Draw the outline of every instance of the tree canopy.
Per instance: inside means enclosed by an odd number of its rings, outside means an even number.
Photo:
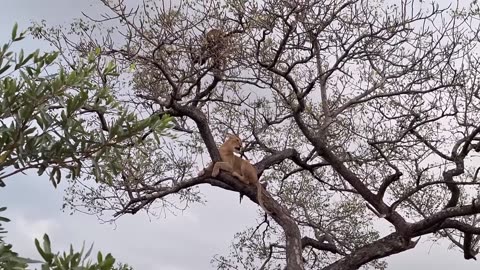
[[[285,0],[161,1],[146,0],[138,5],[119,0],[103,0],[107,13],[98,18],[87,15],[68,26],[51,27],[39,22],[31,30],[36,36],[47,40],[60,51],[66,69],[90,55],[102,71],[112,61],[123,71],[120,77],[106,79],[100,72],[95,80],[110,85],[112,95],[121,100],[135,115],[147,117],[171,115],[174,139],[159,137],[160,144],[151,142],[133,143],[117,151],[115,159],[119,166],[104,169],[112,177],[99,187],[83,184],[83,178],[72,182],[67,196],[70,208],[95,213],[113,212],[115,217],[149,210],[152,205],[175,209],[200,200],[202,195],[198,186],[206,184],[241,193],[256,203],[256,188],[243,184],[225,172],[216,177],[196,174],[205,166],[204,159],[220,160],[217,145],[223,141],[226,132],[238,134],[245,142],[244,154],[254,163],[262,181],[268,183],[264,204],[273,215],[261,219],[259,224],[237,235],[232,254],[216,257],[214,261],[218,269],[356,269],[364,265],[381,269],[385,267],[382,258],[414,248],[419,237],[426,235],[435,239],[446,239],[463,251],[465,259],[472,259],[478,252],[480,203],[477,199],[480,143],[479,46],[479,7],[476,1],[448,6],[411,0],[393,2],[376,0],[289,1]],[[378,225],[381,219],[391,224],[388,235],[381,234]],[[97,117],[90,123],[102,127],[102,117]],[[209,36],[211,29],[221,30],[219,35]]]

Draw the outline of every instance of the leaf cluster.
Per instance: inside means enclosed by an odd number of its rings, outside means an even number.
[[[22,50],[15,54],[11,46],[25,38],[26,32],[19,33],[15,24],[9,42],[0,47],[0,183],[4,185],[3,179],[30,169],[36,169],[40,176],[47,170],[55,187],[62,179],[62,171],[68,171],[66,177],[75,179],[80,176],[82,169],[89,174],[93,174],[96,180],[108,183],[119,171],[122,149],[142,143],[151,133],[158,143],[160,137],[169,127],[170,117],[166,115],[153,115],[142,119],[119,101],[108,87],[94,83],[92,77],[100,71],[102,78],[114,77],[118,76],[114,62],[110,62],[99,71],[95,57],[101,53],[98,47],[84,59],[68,70],[57,63],[58,52],[41,53],[37,51],[27,54]],[[4,170],[13,167],[13,172]]]

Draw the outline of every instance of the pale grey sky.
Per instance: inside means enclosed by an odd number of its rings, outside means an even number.
[[[213,269],[210,263],[212,256],[217,253],[226,254],[235,233],[256,224],[257,208],[247,199],[239,206],[238,201],[238,194],[208,186],[202,187],[208,201],[206,205],[195,205],[183,213],[176,216],[170,215],[166,218],[150,218],[144,214],[122,217],[115,225],[107,224],[100,224],[96,217],[78,213],[72,216],[61,211],[62,199],[62,191],[53,188],[46,177],[37,177],[34,171],[26,176],[18,176],[7,180],[7,188],[0,189],[1,204],[8,207],[7,216],[14,220],[6,226],[9,231],[7,241],[13,243],[17,251],[26,256],[39,258],[32,242],[35,237],[40,238],[45,232],[49,234],[53,242],[55,251],[65,250],[71,242],[76,248],[81,246],[83,239],[87,244],[94,242],[96,249],[111,253],[121,261],[132,265],[137,270],[202,270]],[[81,10],[88,13],[101,12],[103,7],[97,0],[3,0],[0,10],[0,44],[6,42],[14,23],[18,22],[21,30],[27,28],[31,21],[45,19],[49,25],[68,23],[72,18],[81,17]],[[464,260],[462,254],[456,250],[447,250],[447,245],[433,244],[422,239],[417,249],[387,258],[391,270],[412,269],[450,269],[454,267],[458,269],[477,269],[480,263]],[[28,51],[38,48],[47,48],[43,42],[30,40],[21,43],[23,48]]]

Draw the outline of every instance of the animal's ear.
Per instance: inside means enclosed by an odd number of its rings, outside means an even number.
[[[235,135],[236,134],[226,133],[226,140],[233,139],[240,139],[239,136]]]

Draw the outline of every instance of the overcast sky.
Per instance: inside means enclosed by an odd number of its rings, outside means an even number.
[[[246,198],[240,206],[238,202],[238,194],[208,186],[202,188],[208,201],[206,205],[196,205],[175,216],[170,215],[165,218],[151,218],[143,214],[122,217],[116,224],[100,224],[96,217],[78,213],[70,215],[61,211],[62,201],[62,189],[55,190],[45,177],[39,177],[33,172],[27,176],[18,176],[7,180],[7,187],[0,189],[0,206],[7,206],[8,210],[5,215],[13,220],[6,226],[9,232],[7,239],[21,255],[38,258],[33,243],[33,238],[40,238],[44,233],[48,233],[53,243],[54,250],[65,250],[70,243],[79,248],[84,240],[88,243],[95,242],[95,248],[112,254],[122,262],[130,264],[137,270],[201,270],[214,269],[209,262],[214,254],[226,254],[235,233],[256,224],[257,208]],[[19,22],[19,28],[24,29],[29,26],[31,21],[46,20],[49,25],[64,24],[81,15],[81,11],[91,14],[101,11],[102,5],[96,0],[0,0],[0,44],[6,43],[14,22]],[[388,259],[389,268],[394,270],[427,268],[436,269],[478,269],[480,263],[464,260],[462,254],[456,250],[447,250],[447,245],[433,244],[424,238],[415,250],[396,255]],[[29,40],[20,44],[27,52],[38,48],[48,48],[39,41]]]

